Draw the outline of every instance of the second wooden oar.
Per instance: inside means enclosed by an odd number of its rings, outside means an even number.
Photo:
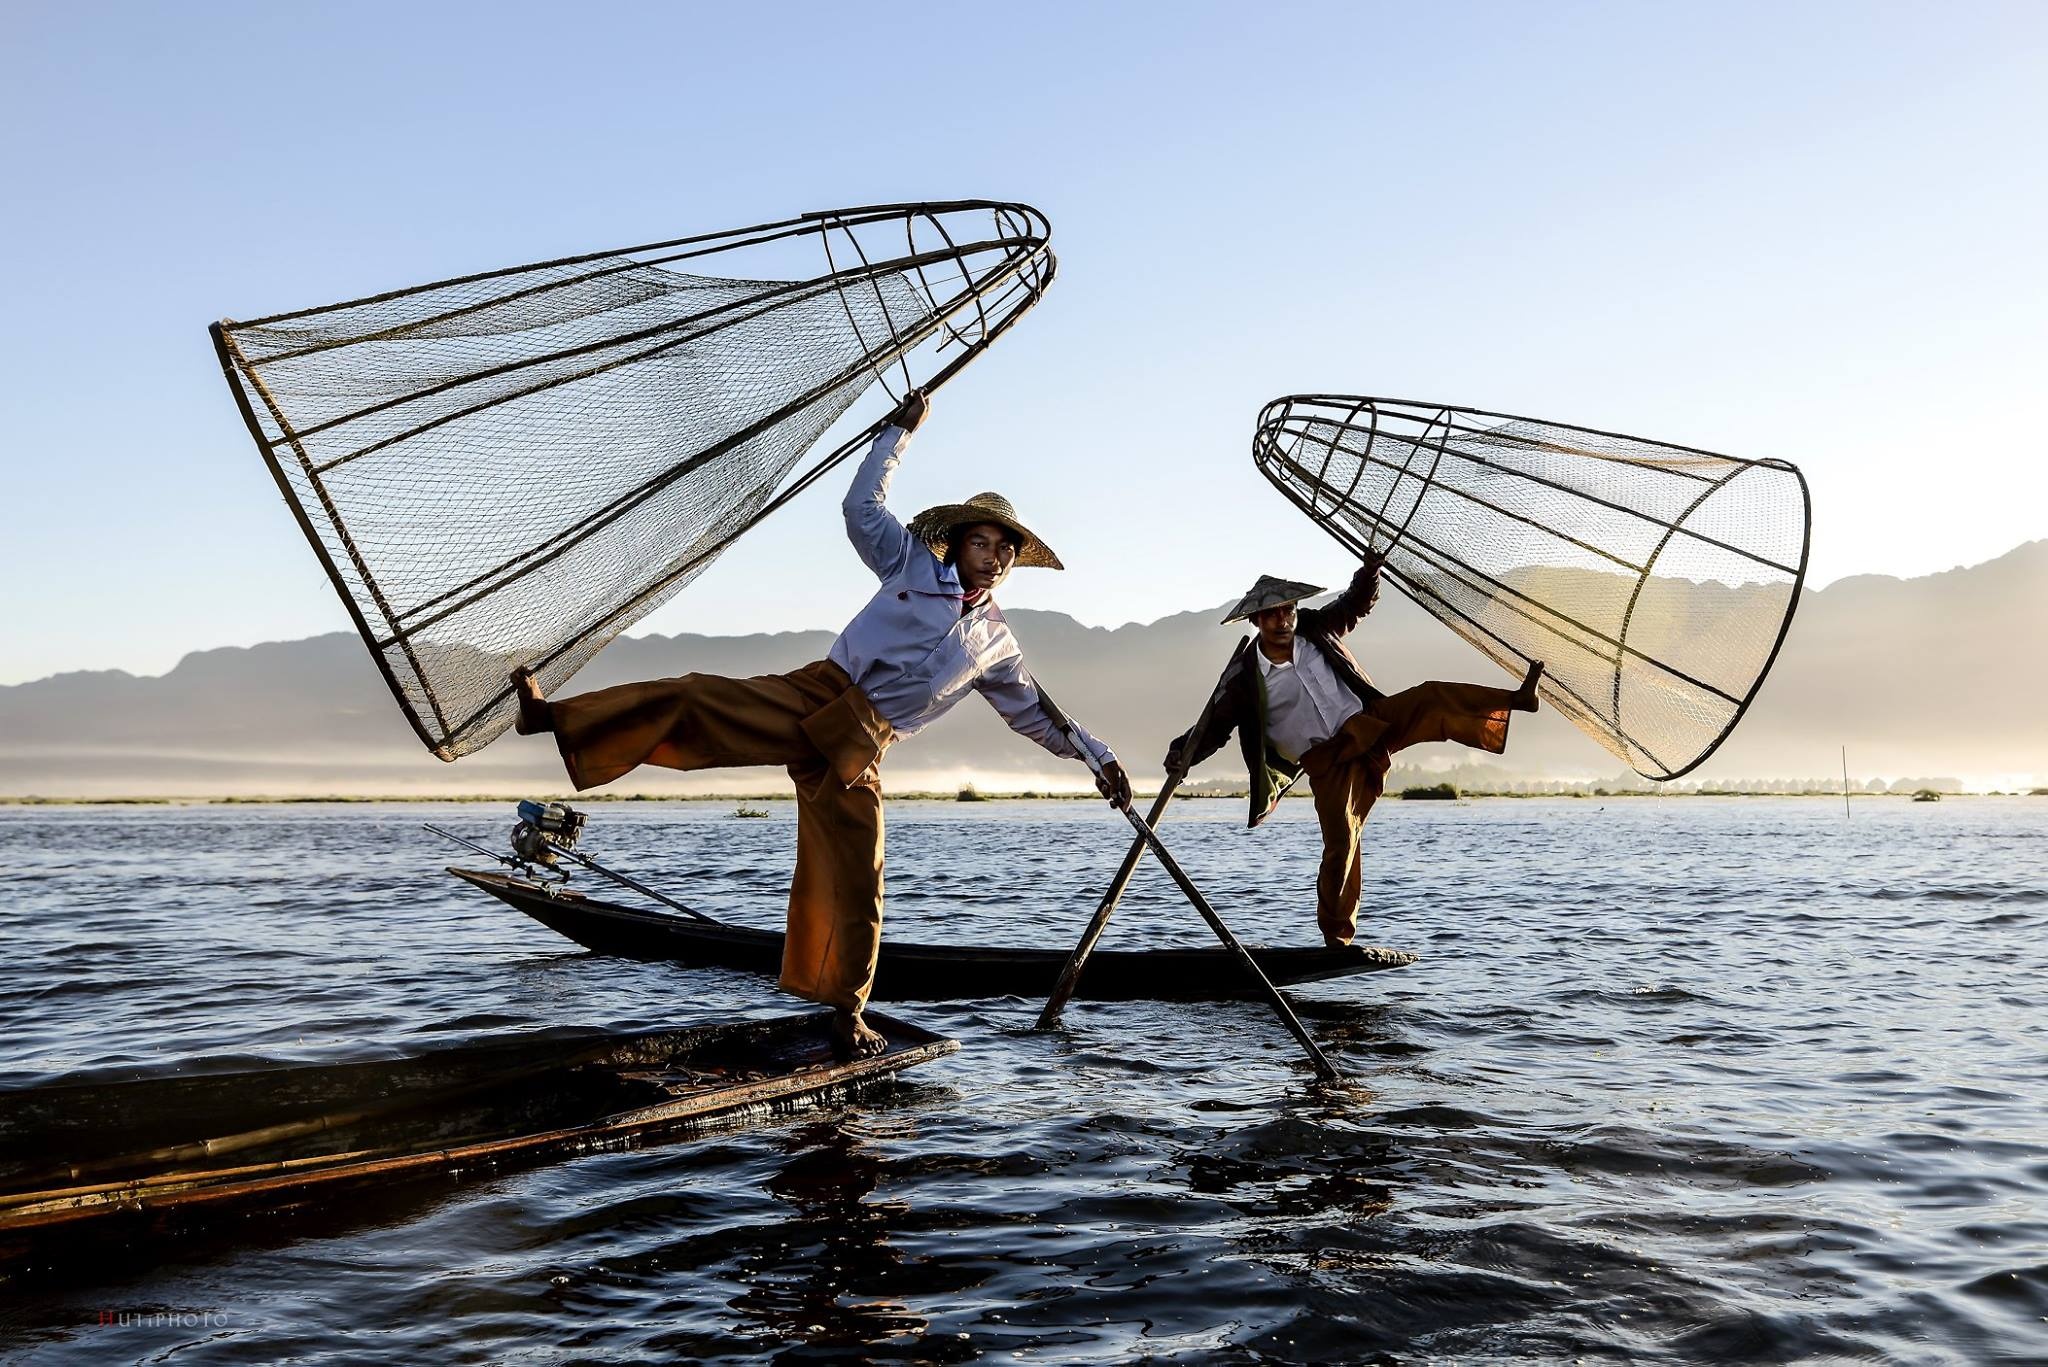
[[[1127,804],[1120,807],[1127,820],[1208,924],[1307,1054],[1318,1075],[1323,1081],[1339,1081],[1342,1077],[1304,1027],[1288,1002],[1234,935],[1156,835],[1146,820]],[[1038,698],[1044,710],[1099,779],[1103,776],[1102,766],[1075,731],[1072,723],[1040,686]]]
[[[1034,1027],[1045,1031],[1056,1027],[1066,1004],[1077,988],[1084,968],[1142,857],[1146,842],[1143,834],[1138,834],[1060,975]],[[1179,784],[1184,779],[1189,766],[1184,760],[1179,767],[1167,774],[1146,821],[1148,825],[1157,826]],[[1224,692],[1220,678],[1189,736],[1200,737]],[[1252,638],[1243,637],[1230,660],[1234,665]],[[1230,674],[1227,665],[1223,676]]]

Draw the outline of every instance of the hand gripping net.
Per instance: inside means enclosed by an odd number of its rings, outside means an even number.
[[[1777,460],[1754,461],[1556,423],[1411,401],[1341,396],[1292,396],[1266,406],[1254,440],[1254,462],[1278,489],[1349,550],[1386,556],[1386,575],[1413,600],[1518,678],[1532,659],[1546,661],[1541,695],[1645,778],[1674,779],[1702,763],[1738,723],[1771,666],[1792,618],[1807,562],[1811,505],[1798,468]]]
[[[448,761],[481,747],[508,727],[516,714],[506,675],[523,663],[550,689],[568,679],[607,642],[681,590],[737,537],[871,439],[874,426],[805,463],[809,451],[871,384],[896,397],[914,384],[941,385],[1030,309],[1054,275],[1047,220],[1027,205],[966,201],[860,208],[481,274],[212,329],[222,364],[251,433],[421,740]]]

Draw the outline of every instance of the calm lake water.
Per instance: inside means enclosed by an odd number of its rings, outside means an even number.
[[[962,1051],[857,1102],[679,1142],[368,1198],[0,1283],[0,1360],[30,1362],[598,1362],[727,1358],[1345,1360],[2048,1361],[2048,798],[1859,802],[1852,820],[1827,800],[1588,800],[1385,804],[1372,820],[1362,938],[1422,953],[1416,967],[1298,990],[1302,1016],[1353,1081],[1322,1089],[1262,1006],[1076,1003],[1061,1034],[1031,1033],[1036,1000],[910,1005],[901,1014],[962,1041]],[[345,1061],[565,1024],[652,1029],[792,1009],[759,979],[595,957],[441,873],[442,864],[478,861],[418,830],[428,818],[497,845],[510,805],[0,809],[0,1086],[259,1060]],[[921,939],[1069,945],[1128,842],[1128,827],[1097,803],[894,804],[889,810],[890,932]],[[751,822],[716,804],[596,804],[584,848],[718,915],[777,925],[795,829],[785,801]],[[1248,834],[1239,801],[1181,803],[1162,828],[1177,855],[1246,940],[1310,944],[1315,827],[1306,802]],[[1105,943],[1200,943],[1207,930],[1148,864]],[[99,1323],[105,1313],[197,1320],[191,1328]]]

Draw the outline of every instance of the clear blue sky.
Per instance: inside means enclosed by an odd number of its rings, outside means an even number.
[[[316,304],[443,276],[851,203],[965,196],[1025,198],[1050,214],[1063,269],[1045,304],[941,399],[898,484],[906,509],[994,486],[1010,495],[1064,555],[1068,574],[1018,574],[1004,600],[1110,625],[1230,599],[1261,570],[1336,583],[1342,555],[1263,485],[1246,455],[1257,406],[1283,391],[1326,389],[1455,401],[1802,463],[1817,495],[1815,576],[1923,572],[1987,558],[2048,531],[2039,392],[2048,369],[2048,4],[804,6],[14,3],[0,11],[0,233],[7,276],[0,354],[0,456],[10,497],[0,545],[0,683],[85,667],[162,672],[187,650],[346,629],[346,619],[241,428],[203,332],[207,321]],[[726,631],[838,626],[871,588],[838,536],[834,493],[818,489],[778,515],[642,629]]]

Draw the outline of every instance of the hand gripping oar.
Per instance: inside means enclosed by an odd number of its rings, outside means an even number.
[[[1176,862],[1144,818],[1128,805],[1119,807],[1138,834],[1229,951],[1309,1057],[1320,1079],[1335,1082],[1342,1077],[1306,1030],[1287,1001],[1228,928],[1197,887]],[[1039,704],[1099,780],[1105,775],[1101,763],[1081,740],[1072,723],[1040,687]]]
[[[1045,1031],[1056,1027],[1064,1007],[1076,989],[1085,966],[1129,882],[1145,849],[1145,835],[1137,835],[1100,903],[1065,966],[1034,1027]],[[1146,821],[1155,827],[1190,767],[1184,759],[1178,767],[1167,774]],[[1224,692],[1221,677],[1189,735],[1194,739],[1203,733]],[[1243,637],[1230,660],[1232,666],[1242,656],[1251,638]],[[1230,672],[1227,664],[1224,677]]]

